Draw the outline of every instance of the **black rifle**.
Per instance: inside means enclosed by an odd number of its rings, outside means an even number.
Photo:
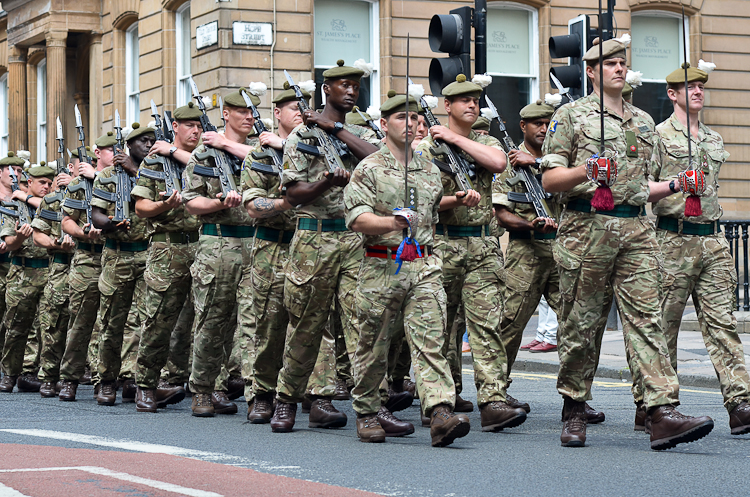
[[[206,167],[199,165],[194,165],[194,173],[205,177],[218,178],[223,192],[220,198],[222,202],[231,191],[237,191],[234,175],[241,171],[241,161],[239,165],[237,159],[230,160],[229,156],[222,150],[213,148],[206,145],[206,151],[201,153],[194,153],[197,160],[205,160],[209,158],[214,163],[214,167]],[[203,132],[207,132],[211,131],[216,132],[217,128],[211,123],[206,113],[205,105],[194,81],[190,77],[190,83],[193,95],[202,113],[200,120]]]
[[[308,126],[306,131],[300,131],[298,134],[301,139],[315,139],[319,146],[309,145],[299,141],[296,146],[298,150],[306,154],[316,156],[323,156],[327,164],[330,171],[333,172],[338,168],[346,170],[342,160],[348,158],[350,154],[348,147],[340,140],[330,135],[316,126]],[[298,107],[301,114],[311,109],[306,101],[301,89],[294,81],[286,70],[284,72],[291,88],[293,88],[298,102]]]
[[[165,182],[165,193],[164,198],[168,198],[176,191],[180,191],[182,168],[176,164],[174,160],[170,157],[158,155],[153,158],[146,157],[143,162],[150,167],[156,164],[161,164],[163,171],[158,171],[143,167],[139,169],[139,174],[147,178],[163,181]],[[156,141],[163,141],[171,143],[167,138],[162,127],[161,118],[157,111],[155,103],[151,100],[152,117],[154,117],[155,123],[155,137]]]
[[[262,147],[260,152],[253,150],[251,153],[252,158],[256,160],[271,159],[274,165],[264,164],[252,161],[251,168],[252,169],[265,174],[278,175],[280,182],[283,171],[283,160],[282,153],[271,147]],[[247,107],[251,110],[254,120],[254,127],[256,135],[260,136],[262,132],[268,132],[268,131],[261,119],[259,112],[246,92],[241,90],[241,93],[246,103]]]
[[[514,175],[505,180],[509,186],[514,186],[520,182],[525,186],[527,193],[515,192],[508,192],[508,199],[513,202],[524,203],[532,205],[538,217],[548,218],[552,218],[546,200],[552,197],[544,190],[536,177],[530,167],[525,165],[521,166],[513,167]],[[508,133],[504,122],[497,109],[489,98],[485,95],[486,100],[493,116],[497,123],[502,134],[501,140],[506,151],[518,150],[518,148]]]
[[[59,156],[57,160],[56,175],[63,173],[70,174],[66,166],[64,156],[65,148],[61,122],[58,116],[56,123],[57,131],[58,151]],[[41,209],[39,214],[41,218],[50,221],[61,222],[63,215],[61,211],[55,211],[47,209]],[[45,196],[44,199],[48,205],[54,204],[56,202],[61,202],[61,208],[64,197],[65,190],[58,188],[56,191]]]
[[[381,130],[374,122],[374,121],[365,114],[361,112],[359,108],[355,106],[354,109],[366,123],[375,133],[378,139],[382,140],[385,136]]]
[[[87,215],[87,222],[89,225],[84,229],[84,233],[88,234],[91,228],[92,218],[91,200],[93,193],[93,180],[92,180],[81,175],[81,180],[76,184],[68,187],[68,192],[73,193],[84,189],[84,200],[73,199],[68,197],[64,199],[63,206],[77,210],[85,210]],[[88,155],[85,144],[85,136],[80,113],[76,103],[74,108],[75,112],[76,124],[80,144],[77,149],[79,159],[79,163],[87,163],[91,164],[91,159]]]
[[[166,140],[170,142],[170,143],[174,142],[174,132],[172,122],[173,124],[173,120],[171,112],[165,110],[164,114],[165,128],[165,134]]]
[[[476,169],[474,165],[470,163],[447,143],[438,139],[434,139],[435,147],[431,147],[431,153],[435,156],[445,156],[448,161],[447,163],[435,158],[431,161],[442,171],[455,177],[462,192],[467,192],[474,189],[472,181],[476,178]],[[425,120],[429,128],[440,125],[439,121],[432,112],[423,95],[419,100],[419,104],[422,109],[425,116]]]
[[[99,198],[115,205],[115,212],[112,219],[113,223],[117,224],[125,221],[130,222],[130,204],[131,198],[130,193],[134,185],[135,178],[131,177],[128,173],[121,165],[115,164],[114,169],[114,175],[109,177],[100,179],[101,184],[115,184],[115,192],[111,193],[97,188],[94,189],[93,195]],[[115,109],[115,123],[114,127],[116,135],[116,142],[114,146],[114,154],[124,153],[122,131],[120,124],[119,112]]]
[[[26,224],[31,224],[32,214],[29,210],[28,206],[25,201],[15,200],[3,201],[0,210],[2,213],[17,219],[20,227]],[[14,192],[20,189],[18,179],[15,170],[11,165],[8,167],[11,177],[11,190]],[[15,207],[15,210],[9,209],[6,207]]]

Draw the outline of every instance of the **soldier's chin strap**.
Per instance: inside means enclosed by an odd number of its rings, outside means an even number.
[[[404,261],[409,262],[422,257],[421,249],[415,238],[416,232],[416,228],[418,225],[418,216],[416,212],[409,208],[396,208],[394,211],[394,216],[400,216],[405,218],[409,225],[409,235],[403,239],[397,250],[395,260],[398,265],[395,274],[398,274]]]

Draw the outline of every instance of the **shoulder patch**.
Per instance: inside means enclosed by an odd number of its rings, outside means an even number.
[[[417,150],[416,153],[420,156],[424,155],[423,154],[423,151],[419,150]]]
[[[557,128],[558,121],[554,120],[552,120],[548,129],[549,132],[554,133],[556,130],[556,126]]]

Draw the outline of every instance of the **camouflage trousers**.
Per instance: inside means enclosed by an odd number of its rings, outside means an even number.
[[[435,256],[428,256],[403,265],[398,275],[394,275],[396,266],[392,260],[366,257],[362,261],[357,283],[356,300],[359,337],[352,361],[355,385],[352,391],[354,409],[360,414],[377,413],[383,402],[382,385],[388,371],[388,358],[392,334],[399,328],[395,322],[397,318],[402,317],[405,335],[411,354],[423,414],[429,415],[435,406],[443,404],[454,406],[456,397],[455,386],[449,364],[443,354],[446,337],[444,331],[446,326],[445,295],[443,288],[440,259]]]
[[[181,310],[171,336],[169,346],[169,353],[166,365],[161,372],[161,378],[169,384],[178,385],[182,385],[189,381],[192,359],[192,347],[194,339],[194,332],[195,312],[192,295],[192,291],[188,290],[188,293]]]
[[[554,312],[560,314],[561,308],[559,285],[559,274],[553,257],[551,240],[539,240],[511,239],[506,250],[504,275],[506,288],[504,309],[501,324],[501,335],[508,361],[507,369],[508,383],[510,383],[510,374],[520,348],[524,329],[535,311],[543,295]]]
[[[288,403],[300,402],[307,386],[316,396],[333,397],[335,390],[336,368],[336,352],[334,331],[328,324],[334,303],[339,312],[347,350],[351,358],[356,346],[357,328],[354,298],[357,274],[362,256],[362,240],[359,234],[351,231],[339,232],[319,232],[298,229],[290,245],[284,292],[284,304],[289,313],[290,324],[287,335],[282,369],[278,375],[277,396],[280,401]],[[321,342],[326,331],[331,336],[331,349],[322,356]],[[310,375],[317,369],[315,376]]]
[[[649,407],[679,403],[679,386],[675,372],[671,365],[665,337],[661,327],[660,297],[662,280],[661,256],[652,223],[645,216],[628,218],[592,214],[566,210],[563,214],[553,252],[560,274],[560,291],[562,298],[562,308],[558,338],[558,352],[560,363],[557,386],[559,393],[576,401],[591,400],[591,388],[598,360],[597,346],[600,342],[606,323],[602,318],[603,310],[611,305],[610,284],[617,299],[626,342],[630,342],[633,352],[632,363],[644,379],[644,402]]]
[[[94,332],[101,296],[99,291],[98,282],[101,271],[101,255],[93,251],[82,251],[77,249],[71,264],[68,277],[69,289],[69,320],[67,337],[61,363],[60,372],[61,379],[69,381],[77,381],[84,373],[88,352],[92,376],[98,377],[98,329]]]
[[[36,337],[38,333],[38,327],[34,326],[39,302],[42,297],[47,280],[49,268],[34,268],[17,266],[13,264],[8,272],[5,298],[6,302],[6,311],[4,319],[6,330],[6,336],[2,356],[2,368],[6,375],[19,375],[24,367],[24,352],[30,332]],[[22,372],[31,372],[26,369]],[[32,371],[36,373],[36,368]]]
[[[190,377],[190,390],[199,393],[210,393],[215,390],[217,378],[227,375],[226,367],[222,376],[222,367],[229,362],[235,340],[235,331],[238,337],[250,336],[254,331],[254,319],[252,313],[252,293],[250,281],[252,238],[242,238],[211,236],[202,234],[199,240],[194,262],[191,268],[193,297],[195,309],[195,332],[192,369]]]
[[[190,268],[194,260],[197,243],[179,244],[152,241],[148,250],[144,279],[147,285],[144,301],[143,320],[136,367],[136,384],[145,389],[157,389],[161,369],[166,365],[170,352],[170,344],[173,338],[176,342],[189,343],[190,328],[182,328],[184,335],[180,337],[173,337],[173,333],[184,304],[190,292],[191,282]]]
[[[473,357],[475,381],[477,385],[477,401],[480,406],[492,401],[505,401],[504,387],[505,383],[507,358],[500,334],[500,322],[503,306],[501,288],[503,260],[499,242],[496,237],[438,237],[434,251],[442,258],[444,285],[447,298],[447,326],[443,354],[450,364],[454,380],[458,386],[461,375],[461,355],[459,345],[464,328],[457,319],[462,303]]]
[[[140,335],[141,314],[144,307],[144,295],[145,291],[144,276],[147,255],[146,251],[134,252],[104,248],[102,256],[102,270],[98,284],[101,295],[97,323],[100,331],[99,344],[99,381],[104,382],[113,381],[120,377],[132,377],[135,361],[128,357],[137,355],[137,340]]]
[[[10,269],[11,263],[6,261],[7,262],[0,262],[0,316],[4,317],[6,308],[5,301],[5,296],[7,284],[7,275]],[[0,318],[0,352],[2,349],[4,344],[6,332],[4,319]],[[9,262],[9,256],[6,254],[0,254],[0,258],[7,259]]]
[[[677,340],[683,314],[688,298],[692,296],[705,344],[719,380],[725,406],[728,412],[744,401],[750,401],[750,380],[745,363],[743,346],[737,331],[737,322],[733,312],[736,308],[735,293],[737,278],[728,242],[722,233],[708,236],[684,235],[658,229],[657,237],[664,259],[665,274],[662,324],[666,336],[672,367],[677,371]],[[633,376],[634,394],[636,402],[643,399],[642,378],[637,370]]]
[[[60,367],[65,347],[69,321],[69,300],[70,290],[68,279],[70,264],[52,263],[47,282],[39,307],[40,335],[41,339],[40,370],[39,380],[50,382],[57,382],[60,378]]]
[[[37,313],[33,320],[32,329],[28,335],[23,355],[23,363],[22,370],[23,374],[38,375],[41,346],[40,325],[40,315]],[[43,294],[40,300],[40,304],[43,298]]]

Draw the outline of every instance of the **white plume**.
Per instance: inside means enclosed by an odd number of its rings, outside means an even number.
[[[700,59],[698,65],[698,69],[699,69],[707,73],[709,73],[716,69],[716,64],[709,62],[707,62],[702,59]]]
[[[148,122],[147,127],[149,127],[154,128],[156,124],[155,121],[156,120],[152,120]]]
[[[472,78],[471,82],[478,85],[484,89],[492,83],[492,77],[487,73],[483,74],[477,74]]]
[[[642,86],[642,79],[643,75],[641,71],[628,70],[626,76],[626,81],[631,87],[636,88]]]
[[[366,112],[371,118],[374,121],[378,121],[381,117],[381,113],[379,107],[373,106],[375,105],[371,105],[367,108]]]
[[[16,151],[16,156],[26,161],[30,160],[31,155],[30,151],[24,150],[20,150]]]
[[[630,34],[626,33],[620,37],[614,39],[622,43],[625,47],[629,46],[631,42],[631,38]]]
[[[419,84],[408,84],[408,92],[409,96],[412,96],[415,100],[419,100],[423,95],[424,97],[425,91],[423,85]]]
[[[51,168],[54,169],[58,168],[57,167],[57,161],[55,160],[48,162],[46,165]]]
[[[134,129],[130,126],[127,126],[123,128],[122,127],[121,133],[122,131],[122,135],[125,139],[133,130]]]
[[[353,63],[353,67],[363,71],[364,72],[363,76],[366,77],[371,75],[374,70],[374,64],[366,62],[364,59],[360,58]]]
[[[212,100],[210,97],[206,96],[203,96],[201,97],[206,108],[206,110],[208,110],[212,108]]]
[[[254,95],[259,97],[264,95],[267,91],[267,86],[262,82],[251,82],[247,88],[248,92]]]
[[[553,107],[558,107],[562,102],[562,95],[560,94],[554,94],[547,93],[545,96],[544,100],[545,104],[549,105]]]
[[[481,116],[489,120],[492,120],[493,118],[491,109],[487,108],[480,108]]]
[[[436,108],[438,105],[438,98],[432,95],[425,95],[424,98],[429,108],[432,109]]]
[[[316,86],[315,82],[312,80],[308,80],[306,81],[302,81],[298,83],[299,86],[301,90],[305,91],[312,95],[315,92]]]
[[[273,129],[273,123],[272,119],[268,118],[262,118],[261,120],[267,129]]]

